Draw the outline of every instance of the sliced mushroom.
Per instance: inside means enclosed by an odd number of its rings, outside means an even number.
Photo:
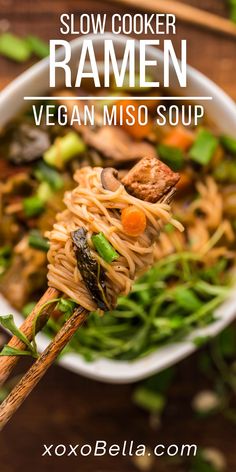
[[[9,130],[6,135],[6,139],[8,135],[9,142],[8,147],[8,151],[7,156],[10,162],[16,165],[20,165],[30,163],[40,158],[45,151],[50,147],[50,141],[49,134],[43,129],[37,127],[30,123],[24,123],[16,124],[9,128]]]
[[[104,168],[101,173],[101,179],[102,185],[104,189],[109,190],[114,192],[115,191],[120,187],[121,183],[118,179],[118,172],[116,169],[109,167],[105,168]]]

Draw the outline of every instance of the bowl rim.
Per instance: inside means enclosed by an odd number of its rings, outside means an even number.
[[[178,343],[170,343],[158,348],[150,354],[143,358],[131,361],[122,361],[100,358],[92,362],[87,362],[78,353],[67,353],[63,357],[59,358],[58,363],[62,366],[74,372],[96,380],[112,383],[131,383],[149,376],[166,368],[178,362],[189,355],[198,348],[193,344],[193,339],[197,336],[214,336],[235,319],[236,311],[236,296],[231,295],[215,312],[217,320],[204,328],[193,330],[190,335]],[[203,74],[190,66],[187,66],[188,81],[195,87],[211,95],[216,102],[219,109],[225,107],[232,123],[236,123],[236,106],[232,99],[217,85]],[[37,80],[42,74],[46,74],[49,66],[49,59],[47,58],[40,61],[21,74],[0,92],[0,108],[7,105],[17,97],[22,99],[21,93],[31,81]],[[116,36],[111,33],[107,33],[101,36],[93,35],[87,35],[85,39],[92,39],[97,44],[105,39],[113,39],[117,46],[124,44],[128,37],[122,35]],[[13,309],[7,300],[0,294],[0,310],[13,313],[15,315],[16,323],[20,325],[23,318],[17,310]],[[48,337],[40,332],[37,336],[37,343],[40,351],[44,350],[48,342]],[[152,57],[162,60],[163,54],[159,49],[149,46],[147,50]],[[83,38],[82,36],[71,41],[72,53],[82,44]],[[138,41],[135,39],[136,47],[138,47]],[[59,48],[57,55],[61,53]]]

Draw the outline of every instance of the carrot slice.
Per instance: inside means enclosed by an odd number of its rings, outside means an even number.
[[[179,180],[175,186],[178,190],[184,190],[190,186],[191,184],[192,186],[192,180],[190,176],[190,175],[185,172],[180,172],[180,178]]]
[[[176,147],[182,150],[183,151],[187,151],[192,145],[194,141],[194,135],[193,133],[182,126],[177,126],[177,127],[171,130],[163,140],[162,143],[169,146]]]
[[[130,236],[138,236],[143,233],[146,227],[147,222],[146,221],[146,216],[144,212],[135,206],[133,205],[122,210],[121,219],[122,225],[125,233]]]
[[[143,125],[140,124],[138,118],[139,114],[138,110],[139,104],[134,100],[126,99],[128,100],[121,100],[116,102],[117,110],[117,114],[119,122],[123,116],[123,121],[122,128],[126,130],[132,137],[138,140],[144,139],[149,136],[152,130],[152,123],[149,121]],[[127,125],[127,120],[131,120],[129,113],[131,114],[134,119],[134,125]],[[142,120],[144,116],[144,112],[142,109],[141,115]],[[130,106],[135,107],[129,109]]]

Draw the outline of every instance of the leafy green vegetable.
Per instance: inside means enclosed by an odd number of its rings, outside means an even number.
[[[28,43],[24,39],[17,37],[17,36],[7,32],[0,35],[0,54],[10,59],[14,60],[18,62],[24,62],[26,61],[30,58],[31,54],[31,50]]]
[[[26,40],[29,46],[31,52],[40,58],[44,58],[48,56],[49,54],[49,47],[47,43],[36,36],[30,35],[26,37]]]
[[[114,249],[105,236],[101,231],[100,233],[92,236],[92,241],[96,249],[99,254],[106,262],[110,263],[120,257],[119,256],[118,254]]]
[[[41,235],[39,231],[37,230],[32,230],[29,235],[28,242],[29,246],[42,251],[47,252],[49,248],[49,241]]]
[[[0,356],[32,356],[32,352],[30,351],[22,350],[11,347],[6,345],[7,346],[4,346],[0,353]]]
[[[193,311],[197,310],[201,307],[203,303],[199,298],[194,292],[193,289],[191,289],[184,287],[177,287],[174,292],[173,296],[178,306],[188,311],[190,310]]]
[[[214,310],[227,296],[230,279],[225,270],[225,261],[221,260],[212,267],[203,268],[198,255],[191,253],[185,252],[171,255],[160,261],[147,273],[136,282],[131,293],[126,297],[119,297],[117,308],[102,317],[95,313],[90,315],[85,326],[78,330],[68,348],[81,354],[89,361],[100,356],[124,360],[130,360],[142,357],[168,342],[175,342],[182,339],[195,327],[201,327],[211,322]],[[58,327],[52,325],[45,330],[51,335],[57,332]]]
[[[208,165],[211,160],[217,147],[219,142],[217,138],[207,129],[201,128],[199,130],[195,141],[189,152],[190,158],[196,162],[202,165]]]
[[[75,253],[79,270],[86,285],[92,297],[96,302],[98,307],[104,310],[110,309],[106,299],[105,294],[106,285],[105,282],[105,275],[104,271],[93,257],[87,241],[87,230],[82,227],[77,230],[71,233],[71,236],[73,241]]]
[[[236,154],[236,139],[226,135],[222,135],[220,139],[221,143],[226,150],[233,154]],[[236,0],[235,2],[235,15],[236,13]],[[236,20],[236,17],[235,18]]]
[[[160,144],[157,149],[160,159],[166,164],[174,171],[176,171],[181,170],[184,166],[184,156],[182,151],[178,148],[161,144]]]
[[[8,330],[15,336],[25,344],[29,350],[31,354],[31,355],[35,355],[34,349],[33,348],[30,342],[23,332],[18,328],[17,327],[14,321],[14,318],[12,314],[11,314],[4,316],[0,316],[0,323],[4,328]],[[3,355],[10,355],[6,353],[6,346],[5,348],[5,352],[3,348],[3,350],[0,354]],[[12,355],[14,355],[15,354],[10,354]]]

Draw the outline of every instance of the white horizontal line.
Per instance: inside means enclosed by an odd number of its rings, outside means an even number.
[[[153,97],[147,96],[118,96],[81,96],[83,97],[75,96],[76,97],[68,96],[52,96],[25,96],[24,100],[62,100],[87,100],[85,101],[94,100],[112,101],[117,100],[182,100],[198,100],[196,101],[205,100],[212,100],[212,97],[208,96],[188,96],[190,97],[182,96],[171,96],[173,97],[167,96],[151,96]]]

